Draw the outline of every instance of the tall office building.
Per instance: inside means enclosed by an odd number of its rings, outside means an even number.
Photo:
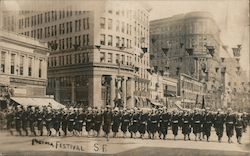
[[[84,1],[80,3],[64,4],[58,5],[58,9],[41,9],[37,8],[33,11],[31,7],[27,9],[22,9],[19,14],[18,27],[18,32],[25,35],[38,39],[43,42],[47,42],[52,51],[51,52],[48,63],[48,79],[47,94],[54,94],[57,100],[65,104],[75,104],[95,106],[99,107],[107,105],[113,105],[133,107],[135,103],[135,96],[144,97],[149,97],[148,87],[149,83],[148,77],[149,59],[148,49],[149,41],[149,7],[139,2],[107,1]]]
[[[206,97],[207,103],[211,103],[214,105],[221,103],[220,99],[219,88],[222,79],[220,70],[221,60],[219,56],[220,38],[220,30],[210,13],[206,12],[189,12],[191,13],[177,15],[167,18],[155,20],[150,22],[150,52],[151,62],[154,67],[158,70],[164,71],[168,71],[172,77],[178,77],[182,73],[189,75],[193,77],[199,81],[205,83]]]

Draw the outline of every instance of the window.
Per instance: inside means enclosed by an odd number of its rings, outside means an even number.
[[[125,31],[125,22],[122,22],[122,30],[121,30],[123,34]]]
[[[119,15],[120,13],[118,9],[116,12],[116,15]]]
[[[89,45],[89,34],[87,34],[86,37],[87,41],[87,45]]]
[[[70,33],[72,33],[72,22],[70,22]]]
[[[65,42],[64,44],[64,39],[62,39],[62,49],[64,50],[65,47],[64,46]]]
[[[83,27],[84,31],[86,27],[85,23],[85,19],[83,19]]]
[[[120,55],[118,54],[116,54],[116,63],[118,64],[120,61]]]
[[[126,39],[122,38],[122,47],[126,46],[125,45],[125,40]]]
[[[100,43],[101,45],[105,45],[105,35],[103,34],[101,34],[100,39]]]
[[[72,48],[72,37],[70,37],[69,40],[70,40],[69,43],[69,48]]]
[[[87,20],[87,29],[89,29],[89,18],[85,19]]]
[[[116,31],[119,32],[120,30],[120,21],[118,19],[116,22]]]
[[[38,75],[40,79],[42,75],[42,60],[39,60],[39,74]]]
[[[70,32],[69,31],[69,23],[67,21],[66,26],[66,33]]]
[[[78,36],[78,45],[81,46],[81,36]]]
[[[28,76],[32,76],[32,58],[29,58],[28,61]]]
[[[70,48],[69,47],[69,38],[66,38],[66,49]]]
[[[103,62],[105,62],[105,52],[100,52],[100,60],[101,64]]]
[[[112,19],[108,19],[108,30],[112,30]]]
[[[112,53],[108,53],[107,61],[108,63],[112,63]]]
[[[83,35],[83,45],[86,45],[86,40],[85,39],[86,35]]]
[[[129,34],[129,24],[127,24],[127,28],[126,31],[127,29],[127,34]]]
[[[6,59],[5,52],[1,52],[1,72],[4,73],[5,73],[5,61]]]
[[[23,71],[24,61],[24,56],[21,56],[20,59],[20,75],[23,75]]]
[[[112,36],[113,35],[108,35],[108,46],[112,46],[112,38],[113,40]]]
[[[105,29],[105,18],[101,17],[100,20],[100,27],[101,29]]]
[[[120,45],[120,37],[118,36],[116,36],[116,47],[119,47]]]
[[[63,22],[62,27],[62,34],[66,33],[65,32],[65,24]]]
[[[121,60],[122,58],[121,63],[124,64],[125,64],[125,56],[123,55],[121,55]]]
[[[16,55],[15,54],[11,54],[11,74],[15,74],[15,57]]]

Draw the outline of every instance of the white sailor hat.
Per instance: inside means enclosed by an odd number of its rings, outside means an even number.
[[[90,111],[93,109],[90,107],[89,106],[87,110]]]
[[[118,107],[115,107],[114,111],[119,111]]]

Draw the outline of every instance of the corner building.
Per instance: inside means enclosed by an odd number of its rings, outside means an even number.
[[[149,9],[148,7],[138,2],[108,1],[87,1],[74,5],[64,5],[60,8],[56,9],[36,11],[29,10],[20,12],[19,27],[19,33],[47,42],[52,51],[51,52],[48,63],[48,80],[47,93],[55,95],[56,100],[62,103],[77,106],[91,106],[102,107],[106,105],[129,107],[134,107],[135,101],[135,96],[145,97],[149,96],[148,87],[149,83],[147,70],[149,67],[149,54],[145,51],[148,51],[149,37],[149,23],[148,19]]]
[[[45,43],[41,43],[38,41],[26,36],[18,35],[5,31],[0,30],[0,88],[2,92],[3,86],[7,86],[12,89],[12,96],[25,97],[44,97],[46,93],[47,71],[47,60],[49,52]]]
[[[171,77],[179,77],[181,73],[189,75],[198,81],[206,84],[203,89],[206,93],[206,99],[207,103],[214,105],[220,105],[221,101],[220,100],[221,95],[217,93],[219,89],[215,86],[220,86],[222,82],[222,76],[220,70],[221,62],[220,55],[220,30],[210,13],[206,12],[188,12],[190,13],[176,15],[168,18],[161,19],[155,20],[150,22],[150,52],[151,62],[154,67],[159,70],[169,72]],[[211,57],[211,55],[208,48],[212,48],[213,53]]]

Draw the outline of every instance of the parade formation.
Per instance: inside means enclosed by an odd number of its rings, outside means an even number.
[[[241,113],[235,112],[229,107],[224,114],[220,108],[215,112],[210,110],[209,108],[201,109],[196,108],[192,110],[186,110],[168,109],[165,107],[148,109],[150,108],[142,108],[124,109],[112,108],[108,106],[105,108],[94,108],[88,107],[87,109],[77,108],[52,109],[51,107],[24,107],[19,105],[16,107],[10,107],[6,113],[7,128],[11,135],[24,136],[61,136],[83,136],[83,131],[85,128],[88,137],[102,137],[99,132],[103,131],[108,141],[112,130],[113,138],[117,137],[119,132],[123,132],[123,138],[130,137],[126,135],[129,131],[131,138],[138,138],[138,133],[141,134],[139,138],[143,139],[147,138],[152,139],[160,138],[159,139],[167,140],[168,131],[171,129],[175,141],[180,129],[186,141],[191,140],[190,135],[192,132],[195,137],[195,141],[206,139],[209,143],[212,129],[213,127],[220,143],[224,133],[224,127],[228,138],[228,142],[232,144],[232,139],[235,131],[238,144],[241,144],[242,134],[247,131],[247,126],[249,123],[249,116],[246,112]],[[144,136],[147,132],[148,136]]]

